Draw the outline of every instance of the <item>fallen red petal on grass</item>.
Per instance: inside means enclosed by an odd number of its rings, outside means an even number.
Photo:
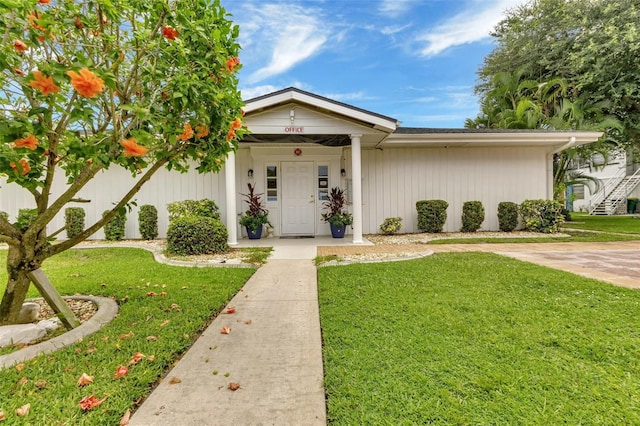
[[[30,410],[30,403],[28,403],[15,410],[18,417],[22,417],[28,415]]]
[[[155,293],[154,292],[148,292],[145,294],[149,297],[151,297],[155,296]]]
[[[145,358],[145,355],[139,352],[136,352],[132,357],[129,363],[129,365],[136,364],[140,361]]]
[[[83,409],[81,410],[87,411],[92,409],[98,406],[107,399],[106,398],[106,397],[102,399],[98,399],[95,395],[92,395],[88,397],[84,397],[79,403],[79,406]]]
[[[94,379],[94,376],[90,376],[85,373],[83,373],[79,379],[77,383],[77,386],[80,387],[85,386],[91,383],[93,383]]]
[[[120,418],[119,426],[126,426],[128,425],[130,420],[131,414],[130,410],[126,410],[128,411],[123,415],[121,419]]]
[[[228,384],[228,388],[233,391],[235,391],[239,389],[241,384],[232,382]]]
[[[229,334],[231,330],[232,329],[228,326],[224,326],[221,330],[220,333],[223,334]]]
[[[115,374],[114,375],[114,379],[118,379],[128,375],[128,369],[126,366],[122,366],[122,365],[118,367]]]
[[[234,307],[228,307],[224,313],[227,314],[234,314],[236,312],[236,308]]]

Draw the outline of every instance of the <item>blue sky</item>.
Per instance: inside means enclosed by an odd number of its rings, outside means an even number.
[[[472,91],[477,79],[476,73],[484,56],[494,48],[489,33],[504,15],[505,10],[521,4],[523,0],[222,0],[222,5],[233,15],[232,20],[240,26],[241,60],[243,67],[239,74],[240,87],[244,100],[292,86],[398,119],[403,126],[451,128],[463,127],[464,119],[477,116],[478,102]]]

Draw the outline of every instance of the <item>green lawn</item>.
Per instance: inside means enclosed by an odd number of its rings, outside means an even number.
[[[447,253],[413,261],[319,268],[319,290],[329,422],[338,425],[459,424],[541,424],[640,424],[640,334],[639,329],[640,293],[492,254],[470,253]]]
[[[563,230],[562,233],[570,236],[566,237],[553,237],[546,235],[538,237],[514,238],[502,237],[504,238],[483,238],[481,233],[478,233],[478,237],[468,238],[456,238],[433,240],[428,242],[428,244],[469,244],[490,243],[494,244],[515,243],[547,243],[570,242],[601,242],[624,241],[630,241],[640,239],[638,235],[628,234],[630,235],[623,235],[604,232],[592,232],[576,230]]]
[[[141,249],[112,248],[68,251],[45,262],[43,268],[62,294],[90,294],[116,298],[120,306],[120,314],[110,325],[73,346],[26,363],[22,371],[12,368],[0,371],[0,411],[7,413],[7,424],[60,425],[116,425],[124,413],[150,392],[152,386],[194,341],[207,324],[248,279],[255,270],[238,268],[190,268],[157,264],[150,253]],[[121,379],[113,379],[118,366],[127,365],[136,351],[148,356],[136,365],[129,366],[129,374]],[[84,414],[78,405],[81,398],[92,395],[106,399],[103,404]],[[16,408],[28,403],[32,404],[30,414],[21,421],[14,415]],[[95,376],[94,382],[83,389],[75,385],[82,373]],[[4,292],[6,273],[3,267],[0,273],[0,291]],[[6,263],[6,251],[0,250],[0,262]],[[32,289],[30,296],[38,296]]]
[[[634,234],[640,234],[640,216],[625,215],[603,216],[591,216],[586,213],[579,212],[571,213],[572,218],[572,222],[565,223],[563,227],[568,228],[603,231],[608,232],[612,232]]]

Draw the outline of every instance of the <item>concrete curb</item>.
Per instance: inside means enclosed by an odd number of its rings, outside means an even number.
[[[98,311],[88,320],[75,329],[66,332],[62,335],[6,355],[0,356],[0,370],[9,367],[18,363],[30,360],[41,354],[45,354],[50,353],[71,345],[80,339],[96,332],[114,319],[118,312],[118,306],[116,302],[109,298],[93,296],[63,296],[64,299],[87,300],[95,303],[98,307]]]

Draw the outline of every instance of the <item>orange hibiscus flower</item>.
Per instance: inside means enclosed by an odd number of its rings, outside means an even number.
[[[183,141],[186,141],[192,138],[194,134],[192,127],[188,122],[184,126],[184,132],[178,136],[178,140],[179,139]]]
[[[196,126],[196,132],[197,130],[196,137],[199,138],[203,138],[209,135],[209,130],[208,126],[200,125],[198,126]]]
[[[236,135],[235,131],[231,129],[228,133],[226,138],[228,141],[236,137]]]
[[[39,71],[37,70],[33,72],[34,79],[28,84],[37,90],[38,90],[44,95],[46,95],[60,91],[60,87],[55,84],[51,76],[46,77]]]
[[[49,4],[51,0],[39,0],[37,1],[41,4]]]
[[[239,58],[237,57],[230,57],[226,62],[226,64],[228,71],[233,71],[236,66],[240,64]]]
[[[16,139],[12,144],[13,147],[20,148],[26,148],[32,150],[36,149],[39,143],[35,136],[31,133],[28,137]]]
[[[18,163],[22,170],[21,175],[26,175],[31,169],[29,164],[27,160],[25,159],[21,159]],[[16,173],[20,173],[18,169],[18,166],[14,163],[16,162],[10,162],[10,166]]]
[[[73,71],[67,71],[66,74],[71,78],[71,83],[78,93],[87,98],[92,98],[101,93],[104,89],[104,81],[88,69],[84,68],[79,71],[79,74]]]
[[[168,39],[173,40],[175,40],[179,35],[178,31],[172,27],[170,26],[164,26],[162,30],[163,36]]]
[[[145,147],[138,144],[134,137],[129,139],[122,140],[120,144],[124,147],[125,151],[125,156],[128,157],[134,156],[135,157],[139,157],[143,156],[148,152],[148,148]]]
[[[32,11],[29,14],[28,19],[30,26],[34,28],[42,31],[46,31],[46,28],[36,23],[37,20],[41,19],[41,15],[38,12]]]
[[[240,129],[242,126],[242,121],[240,118],[236,118],[231,124],[231,129],[235,131],[236,130]]]
[[[28,47],[23,41],[19,40],[15,40],[13,44],[15,50],[19,52],[24,52],[29,49],[28,48]]]

